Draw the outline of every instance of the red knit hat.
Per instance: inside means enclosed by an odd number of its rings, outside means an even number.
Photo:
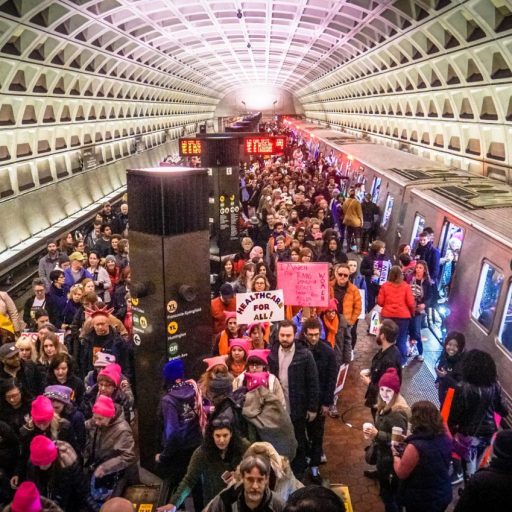
[[[16,492],[13,499],[10,510],[13,512],[42,512],[43,510],[39,492],[35,484],[29,481],[21,483]]]
[[[92,410],[94,414],[108,418],[114,417],[115,413],[115,406],[113,401],[111,398],[104,395],[99,395],[96,400]]]
[[[31,408],[31,416],[34,421],[39,423],[43,423],[48,422],[52,420],[54,416],[54,410],[50,399],[40,394],[32,403]]]
[[[397,370],[394,368],[388,368],[382,376],[379,381],[379,387],[387,387],[391,389],[396,393],[399,393],[401,385]]]
[[[101,378],[107,378],[114,383],[116,387],[119,387],[121,380],[121,373],[122,371],[120,365],[116,363],[113,363],[108,365],[99,372],[98,376],[98,380]]]
[[[30,444],[30,462],[35,466],[46,466],[54,462],[58,455],[58,449],[55,443],[50,439],[42,435],[37,435],[32,440]]]

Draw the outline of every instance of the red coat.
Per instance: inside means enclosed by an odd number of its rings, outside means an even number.
[[[229,301],[227,305],[223,303],[220,297],[215,298],[211,302],[211,314],[213,318],[213,326],[214,334],[220,333],[226,326],[226,318],[224,312],[229,311],[233,312],[236,308],[236,298],[233,296]]]
[[[382,285],[379,291],[377,299],[377,304],[382,307],[381,316],[384,318],[411,318],[415,310],[415,303],[411,288],[404,280],[401,284],[396,284],[388,281]]]

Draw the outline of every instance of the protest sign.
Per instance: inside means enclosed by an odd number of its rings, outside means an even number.
[[[358,319],[364,320],[366,312],[366,299],[365,297],[366,293],[364,289],[359,289],[359,291],[361,298],[361,302],[362,306],[360,316],[359,314]]]
[[[242,293],[236,294],[236,315],[238,324],[249,324],[255,322],[272,322],[284,320],[284,302],[282,290],[274,290],[272,291]]]
[[[278,287],[283,290],[285,304],[293,306],[328,307],[329,298],[329,267],[328,263],[295,263],[281,262],[277,264],[277,273]]]

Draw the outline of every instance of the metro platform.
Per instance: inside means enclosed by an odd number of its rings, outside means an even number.
[[[367,323],[360,320],[354,361],[350,364],[344,388],[340,393],[337,406],[341,417],[337,419],[327,418],[324,441],[324,450],[328,462],[319,468],[326,485],[344,484],[348,486],[352,505],[354,512],[384,512],[384,506],[379,496],[379,487],[377,481],[369,479],[363,475],[364,469],[374,469],[364,461],[364,448],[369,442],[364,439],[362,431],[363,423],[373,421],[369,409],[363,405],[366,388],[360,381],[360,371],[370,367],[372,358],[378,349],[374,336],[366,334]],[[403,370],[403,382],[401,391],[409,406],[420,400],[428,400],[439,405],[435,383],[435,374],[434,367],[441,351],[441,344],[429,333],[428,329],[423,329],[424,363],[410,358],[408,364]],[[454,486],[454,499],[446,512],[452,511],[458,496],[458,486]]]

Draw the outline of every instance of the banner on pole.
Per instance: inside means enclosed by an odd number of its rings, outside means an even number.
[[[236,294],[236,315],[238,324],[249,324],[255,322],[274,322],[284,320],[284,299],[282,290],[275,290],[271,291],[243,293]]]

